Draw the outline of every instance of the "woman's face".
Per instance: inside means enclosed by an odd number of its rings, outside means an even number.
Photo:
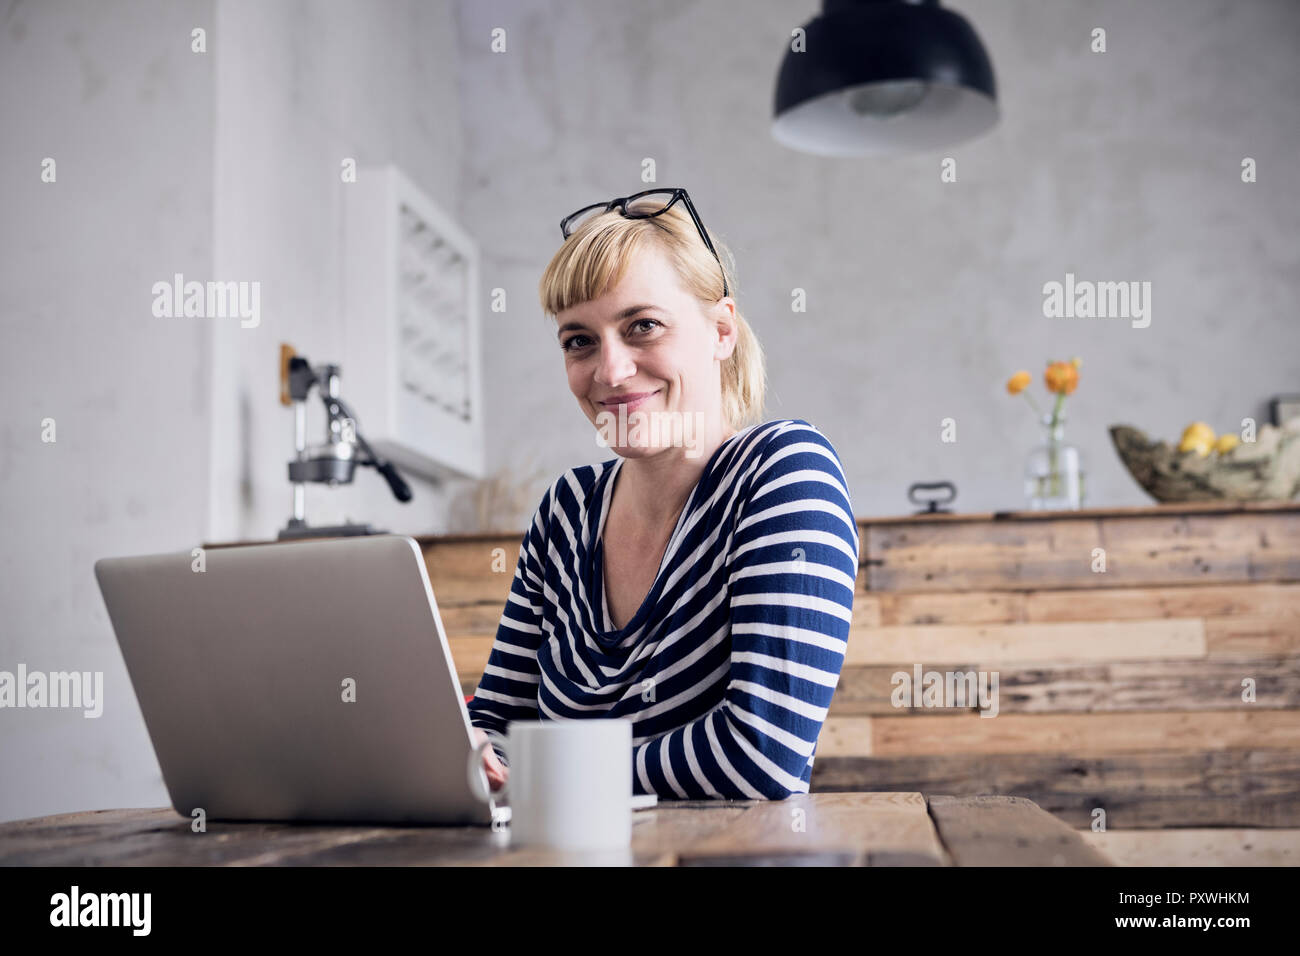
[[[670,434],[725,434],[727,428],[721,417],[720,366],[735,348],[736,330],[733,299],[725,298],[707,310],[683,288],[665,253],[652,242],[632,261],[620,283],[600,297],[557,314],[558,335],[570,387],[584,413],[610,444],[626,457],[642,457],[666,446]],[[620,417],[620,402],[625,405],[629,429],[639,412],[647,426],[654,419],[661,439],[648,429],[649,439],[627,441],[609,425]],[[677,422],[678,432],[663,430]]]

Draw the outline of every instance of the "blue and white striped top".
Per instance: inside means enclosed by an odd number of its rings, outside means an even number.
[[[729,437],[712,455],[678,520],[649,593],[625,628],[612,631],[604,594],[601,531],[622,457],[568,470],[546,491],[523,541],[512,585],[483,677],[468,707],[472,724],[498,742],[510,721],[625,717],[633,720],[633,791],[669,799],[776,799],[808,791],[816,745],[844,661],[858,564],[859,538],[842,466],[834,447],[816,427],[797,418],[755,424]]]

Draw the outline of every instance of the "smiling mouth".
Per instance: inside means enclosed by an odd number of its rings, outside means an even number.
[[[649,393],[644,393],[634,396],[624,396],[602,401],[599,403],[603,408],[612,409],[621,406],[626,406],[629,410],[633,409],[658,394],[660,390],[656,390]]]

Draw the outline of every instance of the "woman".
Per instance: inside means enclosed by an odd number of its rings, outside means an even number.
[[[822,433],[802,419],[761,420],[764,370],[760,346],[729,294],[728,271],[684,190],[669,190],[598,204],[565,218],[564,241],[539,283],[543,311],[555,319],[570,388],[584,413],[619,457],[565,471],[544,494],[523,541],[510,594],[484,674],[468,707],[477,740],[493,740],[483,757],[490,784],[499,788],[509,771],[496,745],[513,719],[629,718],[633,721],[633,790],[666,798],[779,798],[808,791],[815,746],[844,660],[858,560],[857,527],[838,455]]]

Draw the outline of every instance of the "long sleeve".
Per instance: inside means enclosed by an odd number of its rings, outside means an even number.
[[[765,447],[738,510],[728,565],[731,646],[725,698],[707,714],[633,747],[634,791],[672,798],[778,799],[808,791],[812,757],[845,658],[859,554],[858,533],[841,464],[831,444],[814,426],[803,423],[776,433]]]
[[[483,729],[490,739],[499,758],[508,766],[508,761],[498,742],[504,739],[509,721],[538,719],[538,692],[540,677],[537,656],[543,640],[542,620],[543,616],[544,561],[546,552],[546,518],[553,488],[544,496],[522,541],[510,593],[501,617],[487,665],[473,696],[467,706],[472,726]]]

